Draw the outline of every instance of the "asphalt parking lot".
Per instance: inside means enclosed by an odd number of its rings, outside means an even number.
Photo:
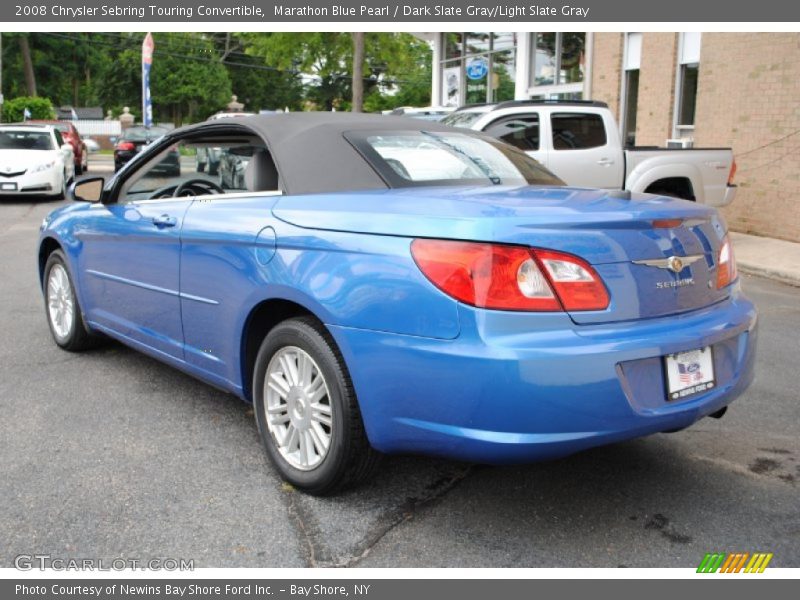
[[[165,557],[193,559],[197,567],[258,567],[349,566],[378,567],[695,567],[707,551],[774,552],[772,566],[800,567],[800,393],[797,333],[800,329],[800,289],[762,279],[744,278],[743,286],[760,308],[760,343],[756,384],[719,420],[706,419],[688,430],[605,447],[554,462],[513,468],[492,468],[417,457],[388,457],[379,476],[366,486],[327,500],[307,497],[282,484],[269,468],[260,446],[251,409],[242,402],[116,343],[84,354],[67,354],[53,344],[46,324],[36,275],[35,243],[41,218],[58,203],[0,200],[0,278],[3,300],[0,321],[0,440],[2,468],[0,490],[0,566],[10,567],[18,554],[49,554],[54,557],[137,558]]]

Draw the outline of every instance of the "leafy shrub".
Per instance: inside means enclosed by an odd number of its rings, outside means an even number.
[[[6,122],[20,122],[24,120],[24,112],[26,108],[30,113],[30,119],[54,119],[56,115],[52,104],[50,100],[46,98],[34,97],[26,97],[25,96],[15,98],[6,102],[3,106],[3,120]]]

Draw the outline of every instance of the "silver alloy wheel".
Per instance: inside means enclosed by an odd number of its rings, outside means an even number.
[[[284,346],[273,355],[267,367],[264,384],[265,419],[270,433],[282,457],[293,467],[299,470],[308,471],[320,465],[329,451],[333,424],[331,403],[327,383],[317,364],[307,352],[296,346]]]
[[[48,314],[52,327],[58,338],[64,339],[70,335],[73,326],[74,304],[70,280],[65,268],[62,264],[54,264],[50,270],[47,283]]]

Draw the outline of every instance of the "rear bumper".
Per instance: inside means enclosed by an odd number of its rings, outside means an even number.
[[[677,317],[600,325],[575,326],[566,315],[508,313],[460,307],[462,329],[458,338],[446,341],[330,326],[350,369],[369,438],[375,449],[391,453],[421,453],[486,463],[526,462],[557,457],[602,444],[685,427],[731,403],[752,381],[757,332],[755,307],[736,291],[732,298],[714,306]],[[712,345],[717,383],[715,389],[682,401],[666,402],[662,355]]]
[[[732,203],[735,199],[738,187],[735,185],[730,184],[726,186],[726,190],[722,202],[719,206],[726,206]]]

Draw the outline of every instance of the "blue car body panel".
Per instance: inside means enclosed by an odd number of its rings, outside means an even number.
[[[384,452],[419,452],[492,463],[527,461],[562,455],[604,443],[684,427],[732,402],[752,380],[757,331],[755,309],[734,284],[717,290],[715,258],[726,230],[713,208],[649,195],[627,199],[602,191],[567,188],[489,186],[477,188],[440,187],[299,196],[257,194],[247,197],[159,200],[117,205],[77,203],[52,212],[43,225],[41,239],[53,239],[64,249],[87,324],[210,383],[250,401],[242,340],[253,311],[265,302],[280,300],[296,304],[323,321],[338,345],[351,374],[370,443]],[[477,309],[454,301],[429,282],[411,258],[410,241],[418,237],[485,241],[555,249],[582,257],[602,276],[612,301],[606,310],[568,313],[531,313]],[[711,345],[717,381],[714,389],[680,401],[666,401],[663,355]],[[680,276],[631,262],[673,255],[702,257]],[[692,277],[694,285],[656,290],[656,283],[676,277]],[[653,220],[682,218],[682,227],[653,228]]]

